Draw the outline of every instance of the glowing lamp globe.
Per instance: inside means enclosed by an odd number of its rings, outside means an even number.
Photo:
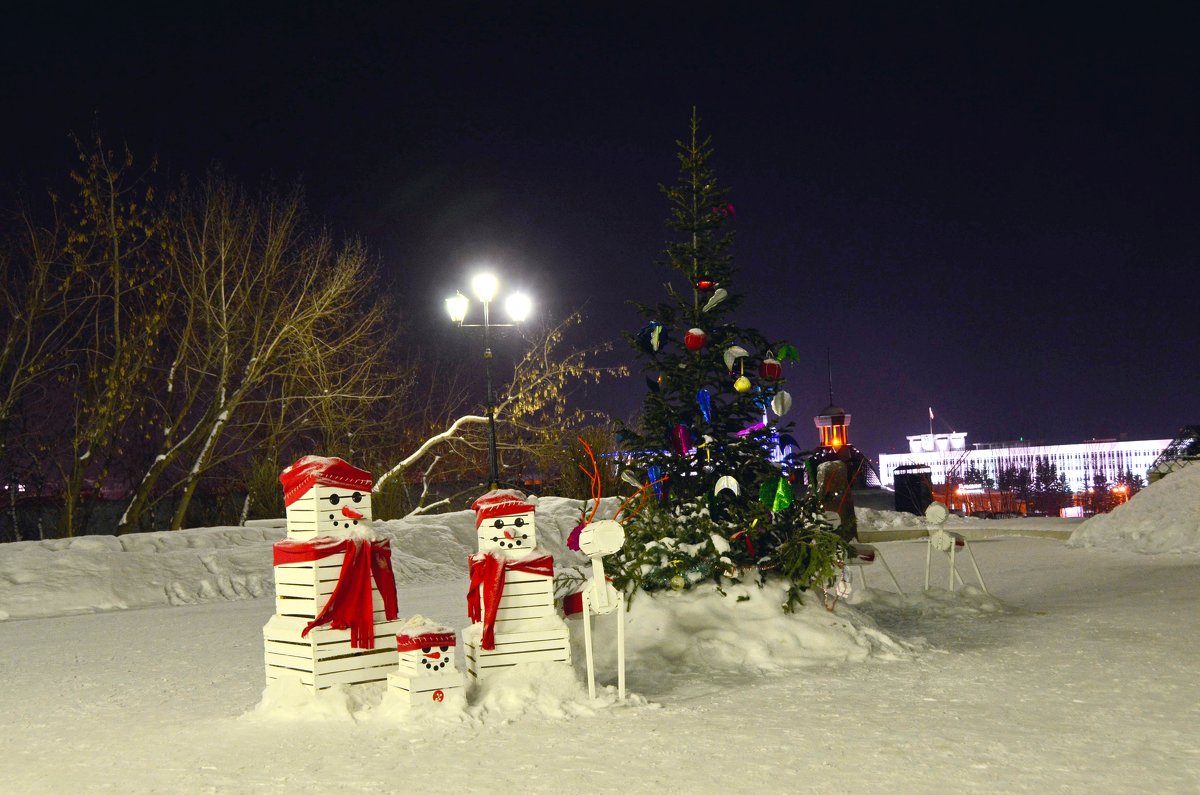
[[[696,328],[692,328],[687,331],[684,338],[684,343],[687,349],[691,351],[699,351],[705,344],[707,340],[707,335],[702,329]]]
[[[498,290],[498,281],[495,275],[486,272],[478,274],[471,279],[471,287],[477,298],[482,302],[487,303],[493,300]]]
[[[505,304],[506,310],[513,321],[519,323],[527,319],[532,309],[532,302],[529,296],[523,293],[513,293],[507,297]]]
[[[467,297],[458,292],[455,296],[446,299],[445,303],[449,315],[452,321],[458,323],[462,323],[466,316],[469,304]]]
[[[768,358],[762,361],[759,366],[759,374],[764,380],[773,381],[779,381],[782,377],[782,368],[780,362],[774,359]]]

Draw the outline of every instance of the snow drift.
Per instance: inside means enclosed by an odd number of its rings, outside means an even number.
[[[1179,469],[1137,493],[1134,497],[1108,514],[1097,515],[1082,523],[1072,534],[1068,542],[1070,547],[1091,547],[1130,551],[1148,554],[1177,553],[1200,553],[1200,465],[1193,464]]]

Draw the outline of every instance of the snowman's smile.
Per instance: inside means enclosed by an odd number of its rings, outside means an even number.
[[[438,671],[447,666],[451,662],[451,657],[448,653],[450,647],[445,646],[441,647],[426,647],[422,648],[422,663],[427,670],[434,671]]]

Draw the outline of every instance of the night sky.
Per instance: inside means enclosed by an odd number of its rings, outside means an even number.
[[[476,355],[444,318],[442,302],[483,261],[535,295],[541,311],[553,317],[584,307],[583,342],[610,339],[643,323],[626,299],[660,300],[667,205],[656,186],[676,178],[675,148],[695,104],[716,149],[714,167],[737,207],[735,259],[746,300],[737,320],[797,344],[805,358],[787,374],[800,438],[816,440],[810,417],[828,403],[826,348],[832,352],[835,401],[853,414],[850,440],[871,456],[906,449],[905,435],[928,431],[931,405],[937,431],[967,431],[969,443],[1011,439],[1169,438],[1183,424],[1200,422],[1200,190],[1197,13],[1183,4],[1107,12],[1090,3],[1049,10],[1043,5],[800,4],[784,13],[745,3],[646,9],[617,3],[493,4],[486,10],[445,3],[405,12],[246,4],[149,5],[137,11],[97,4],[6,11],[0,39],[3,198],[35,195],[73,166],[70,130],[86,136],[94,125],[144,158],[156,153],[168,172],[198,174],[215,161],[246,183],[303,181],[314,217],[339,233],[363,237],[403,296],[396,318],[423,347]],[[590,404],[627,417],[640,403],[644,379],[636,377],[583,395]]]

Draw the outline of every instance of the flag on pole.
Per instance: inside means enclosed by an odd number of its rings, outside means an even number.
[[[930,406],[928,410],[929,412],[929,419],[932,420],[934,419],[934,413],[931,407]]]

